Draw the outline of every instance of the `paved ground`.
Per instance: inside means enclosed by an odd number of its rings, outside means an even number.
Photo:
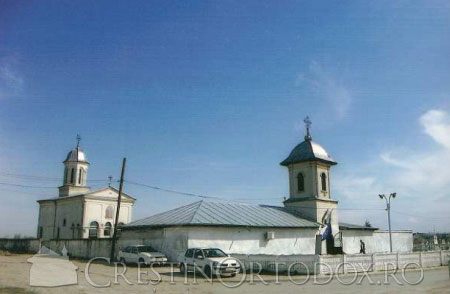
[[[370,274],[371,281],[365,276],[360,285],[361,273],[353,284],[345,286],[341,283],[351,283],[354,277],[350,275],[334,277],[328,283],[329,277],[325,276],[315,280],[313,276],[305,285],[296,285],[286,276],[279,276],[278,283],[275,275],[261,275],[267,286],[255,276],[253,284],[248,274],[245,281],[237,288],[228,288],[215,279],[211,285],[207,280],[197,277],[196,283],[193,276],[189,275],[185,284],[185,277],[177,273],[171,276],[169,267],[161,267],[156,269],[162,280],[155,285],[147,284],[151,278],[157,280],[158,276],[150,271],[150,275],[142,274],[141,279],[142,284],[138,285],[138,267],[128,266],[124,275],[132,285],[128,285],[122,277],[118,278],[118,284],[114,284],[114,277],[115,267],[102,264],[93,264],[89,270],[89,276],[93,282],[100,285],[111,281],[111,287],[97,288],[88,283],[85,275],[86,267],[86,261],[72,261],[78,268],[78,285],[47,288],[29,286],[31,264],[26,261],[31,255],[13,255],[11,256],[0,256],[0,293],[20,293],[24,294],[39,293],[62,293],[66,294],[79,293],[85,294],[90,293],[217,293],[286,293],[347,293],[351,292],[366,293],[450,293],[450,281],[448,267],[443,267],[428,269],[423,272],[423,281],[416,285],[409,285],[405,282],[405,278],[412,283],[420,280],[420,271],[415,270],[407,271],[404,278],[400,272],[395,275],[398,282],[391,276],[387,277],[389,284],[385,284],[385,273],[379,272]],[[234,278],[224,278],[223,281],[231,285],[237,285],[243,276],[239,275]],[[294,276],[293,280],[298,283],[304,280],[305,276]],[[118,268],[118,273],[122,272],[123,268]],[[142,269],[143,272],[149,269]]]

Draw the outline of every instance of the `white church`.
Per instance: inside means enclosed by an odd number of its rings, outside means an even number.
[[[87,175],[90,164],[87,160],[86,155],[79,145],[79,139],[76,147],[69,152],[64,162],[64,169],[63,184],[59,188],[59,196],[54,198],[48,199],[38,200],[39,206],[39,213],[37,237],[42,240],[61,239],[83,239],[112,238],[118,198],[118,190],[110,186],[98,190],[92,191],[87,184]],[[136,199],[126,193],[122,193],[121,205],[119,216],[119,225],[127,224],[131,221],[132,215],[132,209]]]
[[[337,164],[323,147],[312,140],[309,130],[310,121],[306,119],[307,125],[307,132],[303,142],[297,145],[281,165],[287,168],[289,180],[289,198],[284,201],[282,206],[255,205],[231,202],[199,201],[139,220],[127,224],[122,228],[121,238],[133,240],[143,240],[167,255],[171,260],[176,260],[178,254],[187,248],[200,247],[220,248],[229,254],[263,254],[280,255],[303,254],[345,254],[359,253],[363,241],[366,253],[389,252],[389,232],[375,228],[339,222],[338,202],[332,198],[330,176],[331,168]],[[402,252],[411,252],[413,247],[412,230],[398,230],[392,232],[393,240],[393,251]]]
[[[359,253],[363,242],[366,253],[389,252],[389,232],[375,228],[339,222],[339,213],[338,202],[332,198],[330,175],[331,170],[337,163],[322,146],[311,140],[308,121],[304,141],[297,145],[281,165],[287,168],[289,180],[289,197],[283,202],[283,206],[256,205],[224,201],[199,201],[142,219],[132,222],[132,210],[136,199],[123,192],[119,223],[121,227],[120,241],[131,243],[151,245],[168,256],[172,260],[176,260],[179,254],[188,248],[199,247],[210,247],[219,248],[231,254],[262,254],[281,255],[304,254],[348,254]],[[87,172],[90,165],[78,143],[64,161],[64,177],[63,184],[59,189],[59,197],[38,201],[40,208],[39,213],[38,236],[41,240],[74,239],[102,239],[111,237],[114,229],[114,220],[118,198],[118,191],[112,187],[106,187],[92,192],[87,185]],[[413,247],[412,230],[397,230],[392,232],[393,252],[411,252]]]

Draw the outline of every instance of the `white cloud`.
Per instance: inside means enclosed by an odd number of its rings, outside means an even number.
[[[22,77],[18,72],[15,65],[17,63],[15,58],[4,58],[0,60],[0,99],[5,99],[10,98],[19,94],[22,93],[24,85],[24,81]]]
[[[331,109],[335,115],[337,119],[342,119],[346,116],[352,101],[352,97],[349,90],[341,79],[336,77],[336,75],[325,69],[322,65],[317,62],[311,62],[307,73],[298,73],[296,83],[299,86],[307,86],[321,101],[322,108]]]
[[[429,110],[418,119],[425,133],[437,144],[429,148],[419,150],[406,146],[397,146],[386,152],[380,154],[380,161],[370,164],[371,168],[367,168],[366,172],[362,172],[365,168],[359,170],[337,178],[335,185],[336,194],[340,196],[344,203],[350,203],[373,208],[382,208],[385,204],[380,200],[375,204],[377,193],[383,193],[398,192],[398,197],[394,200],[392,209],[397,211],[397,215],[393,214],[399,228],[408,228],[418,230],[430,230],[436,225],[436,229],[447,230],[450,218],[443,218],[449,215],[450,203],[450,147],[450,114],[442,110]],[[375,223],[379,222],[383,226],[385,222],[382,212],[378,213],[348,213],[343,213],[347,221],[354,221],[360,223],[369,215],[375,218]],[[364,205],[354,200],[363,199]]]
[[[448,149],[450,149],[450,116],[445,112],[441,110],[430,110],[421,117],[420,121],[424,127],[425,132],[429,135],[438,143],[443,145]]]

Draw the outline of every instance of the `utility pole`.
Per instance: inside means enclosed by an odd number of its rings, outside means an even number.
[[[380,199],[383,199],[383,197],[386,201],[387,208],[386,209],[388,213],[388,221],[389,231],[390,249],[391,254],[392,252],[392,239],[391,226],[390,209],[390,204],[391,198],[395,198],[396,197],[396,193],[394,192],[389,195],[389,198],[387,197],[383,194],[379,194]]]
[[[110,261],[114,261],[115,259],[115,248],[118,228],[117,228],[119,220],[119,215],[121,202],[121,198],[123,186],[124,177],[126,162],[126,158],[123,158],[120,181],[118,197],[118,201],[117,206],[113,233],[110,256]]]

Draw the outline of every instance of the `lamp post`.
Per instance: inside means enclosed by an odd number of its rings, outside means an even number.
[[[388,219],[389,231],[390,249],[391,254],[392,252],[392,240],[391,227],[390,210],[390,204],[391,198],[395,198],[396,197],[396,193],[394,192],[389,195],[389,197],[387,197],[383,194],[379,194],[380,199],[383,199],[383,197],[386,201],[387,208],[386,209],[388,213]]]

